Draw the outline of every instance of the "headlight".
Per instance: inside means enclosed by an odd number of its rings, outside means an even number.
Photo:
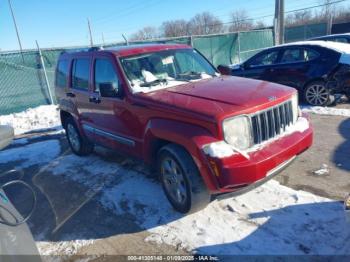
[[[299,115],[299,108],[298,93],[295,93],[292,97],[292,102],[293,118],[293,123],[296,123],[297,119]]]
[[[223,129],[225,141],[238,149],[243,150],[249,148],[252,144],[252,140],[250,122],[249,118],[245,116],[241,116],[237,117],[231,118],[224,120],[223,125]]]

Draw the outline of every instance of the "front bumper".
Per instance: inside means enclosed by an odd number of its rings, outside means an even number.
[[[294,158],[306,150],[312,145],[313,137],[313,131],[311,125],[308,129],[301,133],[299,131],[271,142],[264,147],[256,151],[249,153],[249,160],[240,154],[236,154],[229,157],[221,158],[212,158],[208,156],[209,168],[212,174],[216,179],[219,189],[211,194],[218,195],[225,193],[237,192],[237,194],[240,194],[250,190],[264,183],[276,175],[291,163]]]
[[[263,184],[267,182],[276,176],[291,164],[294,163],[292,162],[296,159],[296,155],[290,159],[284,162],[272,170],[267,173],[266,177],[240,189],[238,189],[232,192],[223,193],[219,194],[213,196],[213,199],[221,200],[226,198],[235,197],[239,195],[244,194],[250,191],[255,189]]]

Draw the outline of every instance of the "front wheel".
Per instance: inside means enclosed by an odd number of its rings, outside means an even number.
[[[307,85],[304,91],[304,98],[307,103],[314,106],[326,106],[332,104],[335,100],[334,96],[330,94],[330,92],[328,88],[326,88],[325,83],[321,81],[316,81]]]
[[[210,201],[210,195],[191,156],[185,149],[180,146],[174,144],[170,144],[163,147],[158,154],[158,166],[157,164],[158,171],[164,192],[174,209],[182,213],[195,212],[205,207]]]

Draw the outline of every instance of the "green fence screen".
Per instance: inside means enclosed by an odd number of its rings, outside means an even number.
[[[315,24],[305,25],[287,28],[285,30],[285,41],[286,43],[305,40],[315,37],[322,36],[327,34],[327,24],[325,23],[321,23],[319,24]]]

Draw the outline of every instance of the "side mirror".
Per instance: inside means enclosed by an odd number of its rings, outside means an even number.
[[[117,83],[113,82],[115,83],[103,83],[99,84],[100,93],[102,97],[116,97],[120,94],[119,93],[118,83]]]
[[[249,69],[250,68],[249,64],[246,63],[242,63],[240,67],[241,67],[242,70]]]
[[[225,65],[219,65],[217,68],[218,71],[223,75],[231,75],[231,68],[229,66]]]

